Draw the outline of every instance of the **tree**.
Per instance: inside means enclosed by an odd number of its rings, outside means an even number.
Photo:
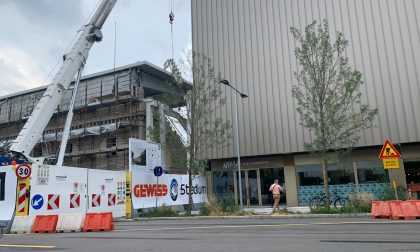
[[[173,59],[168,60],[165,64],[172,72],[173,79],[167,84],[166,93],[159,99],[166,104],[171,104],[176,96],[183,92],[184,94],[182,104],[186,104],[186,112],[181,122],[187,134],[187,142],[180,145],[180,138],[175,132],[168,128],[162,148],[168,151],[174,164],[186,168],[189,175],[189,202],[188,213],[191,213],[192,207],[192,182],[194,174],[199,172],[203,174],[207,167],[207,161],[203,159],[203,153],[209,149],[227,144],[231,137],[230,133],[231,125],[229,121],[224,121],[215,114],[225,103],[225,99],[222,98],[222,91],[219,83],[220,79],[220,74],[216,72],[210,59],[203,55],[192,51],[186,52],[186,59],[182,64],[193,79],[192,87],[185,93],[185,82],[182,76],[180,69]],[[154,135],[157,140],[156,128],[150,130]]]
[[[362,75],[359,71],[352,69],[345,54],[348,43],[341,32],[336,32],[336,42],[331,43],[327,19],[318,25],[316,21],[306,26],[303,34],[297,29],[292,26],[291,31],[297,43],[294,53],[301,68],[294,73],[297,81],[292,90],[293,96],[297,103],[297,111],[300,116],[302,126],[310,130],[311,141],[305,144],[305,149],[318,155],[321,160],[325,193],[328,207],[330,206],[330,200],[328,180],[328,165],[344,154],[348,154],[358,143],[360,130],[372,127],[377,113],[377,109],[370,109],[368,105],[362,104],[360,88],[362,84]]]

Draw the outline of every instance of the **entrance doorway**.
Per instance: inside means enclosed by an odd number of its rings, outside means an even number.
[[[279,180],[279,184],[285,189],[284,170],[283,168],[267,168],[265,169],[260,169],[260,180],[261,196],[262,206],[272,206],[274,202],[273,201],[272,195],[269,189],[274,180],[277,179]],[[285,204],[286,202],[286,197],[285,193],[281,193],[280,204]]]
[[[284,171],[283,168],[258,168],[260,169],[241,170],[241,176],[243,204],[245,206],[272,206],[274,202],[273,201],[271,192],[269,192],[269,188],[276,178],[278,179],[281,186],[285,189]],[[239,202],[239,183],[238,172],[237,169],[234,173],[236,189],[235,192],[235,199],[238,204]],[[282,204],[286,204],[286,197],[284,193],[281,194],[280,203]]]

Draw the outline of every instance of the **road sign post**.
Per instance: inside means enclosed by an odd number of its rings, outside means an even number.
[[[158,200],[158,184],[159,178],[163,173],[163,168],[159,166],[156,166],[154,169],[154,175],[155,175],[157,179],[155,191],[156,204],[156,208],[157,210]]]
[[[387,139],[384,144],[380,153],[379,158],[383,160],[384,169],[388,169],[389,176],[391,181],[392,181],[392,186],[394,189],[395,197],[397,201],[398,199],[398,195],[397,190],[396,179],[394,178],[393,169],[398,169],[400,168],[399,163],[399,158],[401,158],[401,155],[391,143],[388,139]]]

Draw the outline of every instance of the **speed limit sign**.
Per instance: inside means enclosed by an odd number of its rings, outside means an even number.
[[[28,178],[31,174],[31,167],[27,164],[20,164],[16,169],[16,176],[20,179],[24,179]]]

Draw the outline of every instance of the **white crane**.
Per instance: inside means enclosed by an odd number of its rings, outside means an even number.
[[[102,40],[101,28],[118,0],[103,0],[95,12],[88,24],[84,26],[78,38],[69,53],[63,55],[63,62],[60,68],[56,74],[52,82],[48,87],[21,131],[18,136],[12,144],[9,150],[18,154],[22,154],[28,159],[34,163],[33,159],[29,155],[32,150],[42,135],[44,130],[61,100],[64,90],[68,89],[76,74],[79,71],[84,67],[90,50],[93,44]]]

